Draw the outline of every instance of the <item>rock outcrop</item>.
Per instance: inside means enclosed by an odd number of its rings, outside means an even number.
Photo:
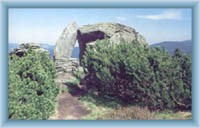
[[[23,43],[25,44],[20,44],[19,48],[14,49],[11,53],[10,51],[10,54],[14,54],[20,57],[24,55],[24,54],[28,52],[28,49],[30,49],[36,52],[37,53],[46,52],[50,53],[45,49],[41,48],[40,45],[33,43]]]
[[[72,72],[74,67],[72,61],[71,63],[72,58],[71,60],[72,51],[76,42],[76,40],[78,40],[80,51],[79,59],[81,60],[84,53],[87,45],[95,45],[97,39],[98,40],[108,39],[110,43],[118,44],[120,41],[129,42],[131,43],[132,41],[136,40],[140,43],[146,45],[148,44],[144,37],[139,34],[136,30],[130,27],[117,23],[102,23],[90,25],[86,25],[79,28],[77,28],[77,24],[74,22],[72,23],[71,23],[66,27],[56,43],[56,46],[54,50],[54,60],[55,58],[57,72],[62,72],[60,71],[68,72]]]
[[[71,58],[67,60],[61,60],[58,62],[57,60],[56,65],[57,74],[58,73],[72,73],[78,69],[80,65],[79,62],[78,58]]]
[[[72,51],[76,42],[77,36],[77,24],[74,22],[71,23],[66,27],[57,41],[56,44],[54,51],[54,59],[56,60],[69,59],[71,57],[72,53]]]
[[[147,42],[144,37],[139,34],[136,30],[130,27],[117,23],[98,23],[100,24],[86,25],[78,29],[78,34],[77,36],[80,49],[80,59],[81,59],[84,53],[86,46],[89,42],[90,45],[95,45],[95,41],[97,40],[101,40],[107,38],[108,38],[109,42],[116,44],[118,44],[120,41],[131,42],[134,40],[136,40],[143,44],[147,45]]]
[[[108,39],[110,43],[114,43],[116,44],[123,40],[123,41],[127,42],[131,42],[134,40],[140,41],[139,42],[146,45],[147,43],[144,37],[143,37],[137,32],[133,28],[116,23],[104,23],[89,25],[84,26],[78,29],[76,23],[71,23],[66,27],[56,43],[56,46],[54,50],[54,58],[56,65],[56,76],[55,80],[56,84],[61,86],[61,88],[63,88],[71,82],[76,80],[77,78],[73,75],[74,71],[78,71],[83,72],[83,68],[81,67],[78,59],[71,58],[72,53],[72,49],[73,49],[76,42],[76,40],[78,40],[80,51],[80,55],[79,59],[81,59],[85,51],[86,45],[95,45],[97,39],[98,40],[102,40],[106,38],[108,38]],[[64,94],[58,101],[58,109],[59,119],[77,119],[80,117],[89,113],[89,111],[83,107],[78,102],[74,100],[72,96],[68,96]],[[85,82],[84,78],[80,83],[84,83]],[[69,105],[68,101],[72,103]],[[75,109],[72,108],[75,106]]]
[[[73,64],[70,60],[72,53],[72,51],[76,42],[77,36],[77,24],[74,22],[72,22],[66,27],[57,41],[56,44],[54,51],[54,61],[55,59],[57,73],[67,72],[71,72],[72,69],[71,68]]]

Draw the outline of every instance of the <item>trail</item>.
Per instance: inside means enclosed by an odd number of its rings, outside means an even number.
[[[78,97],[74,96],[68,92],[66,91],[61,93],[60,93],[57,98],[57,102],[56,113],[55,115],[49,118],[49,119],[60,120],[77,120],[81,119],[81,117],[85,116],[91,112],[78,100]],[[64,88],[69,85],[65,84],[75,78],[68,73],[63,73],[58,75],[57,76],[55,80],[58,85]]]

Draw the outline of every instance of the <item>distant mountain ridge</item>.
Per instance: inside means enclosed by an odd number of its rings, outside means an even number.
[[[150,45],[152,47],[158,47],[156,46],[164,47],[170,54],[171,55],[175,54],[174,53],[174,51],[177,47],[178,48],[182,51],[187,54],[192,54],[192,41],[190,40],[187,40],[183,41],[165,41],[163,42]],[[41,47],[49,51],[51,58],[53,58],[54,50],[55,46],[54,45],[44,44],[40,44]],[[79,54],[80,52],[79,47],[74,47],[73,51],[72,52],[72,57],[75,58],[79,58]],[[8,52],[10,52],[16,48],[19,47],[20,44],[13,43],[9,43],[9,47]]]
[[[49,51],[51,57],[52,59],[54,54],[54,50],[55,46],[54,45],[44,44],[39,44],[41,47]],[[8,47],[8,51],[9,53],[16,48],[18,48],[20,44],[13,43],[9,43]],[[74,47],[74,48],[72,52],[72,57],[75,58],[79,58],[79,47]]]
[[[156,46],[164,47],[170,54],[171,55],[175,54],[174,53],[174,50],[178,48],[183,52],[187,54],[193,55],[192,54],[192,41],[190,40],[187,40],[183,41],[165,41],[163,42],[150,45],[152,47],[158,47]]]

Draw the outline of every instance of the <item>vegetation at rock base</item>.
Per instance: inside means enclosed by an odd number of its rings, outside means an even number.
[[[87,48],[85,54],[83,58],[82,64],[85,69],[86,76],[84,79],[88,88],[92,89],[97,92],[99,96],[108,97],[115,99],[118,99],[123,102],[129,104],[137,105],[143,107],[147,107],[151,110],[191,110],[191,77],[192,79],[191,66],[192,60],[191,56],[183,54],[178,50],[176,50],[174,55],[170,57],[169,53],[159,47],[153,48],[139,44],[139,42],[135,41],[128,43],[123,41],[117,45],[108,45],[109,42],[106,40],[101,41],[97,41],[95,47],[91,48],[89,45]]]
[[[192,119],[192,115],[191,112],[187,111],[179,111],[175,112],[171,110],[161,111],[151,111],[146,107],[142,107],[135,105],[126,105],[121,104],[117,101],[111,99],[107,99],[96,96],[93,96],[89,94],[79,98],[79,101],[85,105],[91,112],[91,113],[81,118],[81,119],[88,120],[164,120],[162,119],[167,120],[165,119],[172,120],[185,120]]]
[[[91,113],[81,118],[82,119],[104,119],[114,119],[125,120],[129,119],[133,120],[156,119],[191,119],[191,91],[192,71],[191,73],[192,60],[191,56],[184,54],[178,49],[175,50],[175,54],[171,56],[164,49],[157,47],[153,48],[143,45],[136,41],[128,43],[123,41],[116,45],[108,44],[107,40],[97,41],[95,46],[88,46],[82,61],[84,72],[81,70],[77,70],[73,75],[77,78],[65,84],[68,85],[62,90],[59,92],[69,93],[79,100]],[[48,119],[55,111],[55,99],[59,90],[54,82],[55,76],[55,67],[47,52],[36,53],[30,49],[20,57],[14,54],[9,56],[9,81],[8,89],[9,93],[8,97],[9,104],[9,119]],[[189,111],[188,113],[183,110]]]
[[[26,119],[30,120],[35,119],[47,119],[53,112],[54,114],[55,106],[55,99],[58,93],[58,89],[55,85],[54,81],[55,73],[55,68],[53,63],[49,56],[47,52],[36,53],[30,49],[21,57],[19,57],[14,54],[13,55],[9,55],[9,70],[8,93],[8,103],[9,119]]]

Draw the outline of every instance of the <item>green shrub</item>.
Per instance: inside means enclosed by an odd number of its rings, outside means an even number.
[[[187,102],[190,106],[191,104],[191,63],[188,55],[185,60],[185,67],[181,66],[182,65],[179,61],[175,61],[175,58],[170,56],[164,49],[158,48],[152,48],[140,44],[136,41],[130,42],[132,43],[122,42],[117,45],[107,44],[110,43],[106,40],[96,42],[96,44],[94,48],[87,47],[85,54],[82,61],[82,65],[84,66],[86,74],[85,80],[87,85],[90,89],[92,88],[97,91],[100,96],[104,96],[115,98],[120,100],[126,103],[133,103],[140,106],[148,106],[151,110],[155,109],[159,110],[168,109],[175,109],[180,107],[181,104],[183,108],[189,109],[185,106]],[[184,73],[186,77],[183,77],[183,70],[187,69],[187,73]],[[180,93],[182,95],[177,97]],[[190,79],[186,81],[186,78]],[[185,89],[186,86],[189,89]]]
[[[175,52],[174,56],[172,58],[173,61],[172,64],[175,68],[176,66],[176,70],[173,70],[174,76],[176,76],[176,79],[172,79],[172,83],[174,84],[171,84],[169,92],[170,92],[170,95],[175,103],[177,108],[184,109],[191,109],[192,99],[191,89],[192,89],[191,85],[192,81],[192,57],[189,55],[184,54],[178,49],[176,49]]]
[[[84,74],[85,76],[84,71],[80,70],[79,68],[78,70],[74,71],[73,75],[78,79],[81,80],[84,76]]]
[[[9,55],[9,75],[8,90],[8,94],[9,118],[12,119],[46,119],[54,112],[55,102],[55,97],[56,97],[58,93],[58,89],[55,85],[54,82],[55,72],[55,68],[53,63],[48,54],[48,53],[45,52],[41,53],[32,52],[30,48],[29,50],[26,54],[21,57],[19,57],[15,55]]]

